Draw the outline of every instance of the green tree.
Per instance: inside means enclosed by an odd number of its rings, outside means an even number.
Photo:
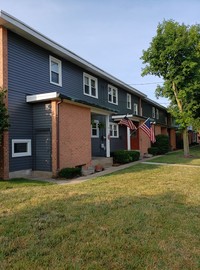
[[[6,107],[4,101],[6,93],[6,90],[0,89],[0,146],[1,144],[1,143],[3,132],[7,129],[9,125],[8,120],[8,115]]]
[[[164,97],[168,98],[170,102],[169,111],[175,119],[183,133],[184,156],[189,156],[189,147],[187,127],[191,125],[198,128],[200,125],[200,68],[200,26],[199,24],[188,26],[184,24],[180,24],[172,20],[164,21],[158,24],[157,31],[157,35],[153,37],[149,47],[147,50],[143,50],[143,54],[141,58],[146,65],[142,71],[142,76],[147,75],[154,75],[162,78],[164,82],[162,86],[158,85],[156,89],[156,97]]]

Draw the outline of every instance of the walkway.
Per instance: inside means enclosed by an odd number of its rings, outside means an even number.
[[[196,165],[182,164],[176,164],[162,163],[150,162],[149,160],[159,157],[157,156],[155,157],[154,157],[142,159],[138,161],[133,162],[117,166],[113,166],[106,169],[100,172],[97,172],[93,174],[72,179],[68,180],[69,179],[63,180],[55,179],[49,178],[51,179],[35,178],[30,178],[33,180],[39,180],[43,181],[57,184],[61,185],[70,184],[75,184],[87,181],[87,180],[94,179],[94,178],[106,175],[125,169],[135,165],[139,163],[152,165],[169,166],[174,166],[193,167],[199,167],[200,169],[200,166]]]
[[[75,184],[87,181],[87,180],[94,179],[94,178],[110,174],[114,172],[119,171],[125,169],[142,162],[144,159],[137,161],[121,165],[117,166],[114,166],[107,168],[104,170],[100,172],[98,172],[85,176],[78,177],[78,178],[62,180],[50,178],[46,179],[48,178],[35,177],[31,177],[31,180],[39,180],[52,183],[63,185],[66,184]]]

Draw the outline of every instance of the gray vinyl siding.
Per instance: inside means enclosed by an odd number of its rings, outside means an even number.
[[[104,124],[104,127],[99,129],[99,137],[97,138],[91,138],[92,144],[92,155],[93,157],[98,156],[106,156],[106,149],[101,147],[101,146],[103,143],[106,148],[106,140],[104,139],[106,135],[106,131],[105,127],[106,123],[105,120],[105,116],[97,115],[93,114],[92,116],[92,120],[97,120],[103,124]]]
[[[127,128],[124,126],[119,126],[119,138],[110,138],[110,151],[111,153],[117,150],[126,150],[127,148]]]
[[[152,105],[147,103],[143,101],[142,102],[142,116],[147,117],[148,117],[152,118],[152,108],[153,106]]]
[[[115,85],[112,85],[118,88],[118,105],[112,104],[108,102],[108,86],[109,82],[92,74],[68,61],[57,56],[35,44],[21,37],[10,31],[8,31],[8,96],[10,123],[9,135],[10,145],[10,171],[24,170],[33,168],[34,160],[34,151],[31,157],[12,158],[11,154],[12,152],[11,145],[12,139],[32,139],[32,147],[34,150],[34,146],[33,133],[34,135],[33,116],[32,105],[26,103],[26,96],[29,95],[51,92],[58,92],[63,95],[82,102],[86,102],[94,106],[102,106],[105,108],[116,111],[119,114],[133,113],[133,104],[135,103],[139,104],[139,98],[132,93],[132,108],[127,110],[127,92]],[[62,61],[62,86],[58,86],[50,83],[49,57],[50,55]],[[97,78],[98,82],[98,99],[84,95],[83,90],[83,74],[84,72]],[[120,139],[111,139],[111,151],[119,149],[125,149],[124,142],[124,131],[120,128]],[[145,103],[142,105],[143,109],[143,115],[148,117],[151,116],[151,105]],[[41,126],[45,126],[43,122]],[[93,145],[97,145],[95,142]]]
[[[37,104],[33,104],[33,169],[35,170],[50,171],[52,166],[51,161],[51,141],[52,143],[51,134],[51,122],[52,124],[51,117],[51,104],[49,103],[41,103]],[[48,150],[48,154],[47,152],[46,150]],[[39,149],[40,151],[37,150]]]
[[[10,172],[21,170],[25,170],[33,168],[32,167],[32,156],[20,157],[12,157],[12,140],[15,139],[31,139],[32,142],[32,110],[31,105],[25,103],[24,100],[24,95],[19,95],[13,96],[15,95],[9,94],[9,120],[10,125],[9,130],[9,150],[10,154],[9,161],[9,166]],[[12,105],[11,107],[10,105],[11,103]]]
[[[165,119],[167,116],[167,112],[163,110],[160,110],[159,108],[159,121],[158,122],[162,123],[160,124],[165,124],[166,126],[166,122]]]
[[[102,106],[112,110],[116,110],[120,113],[130,113],[127,107],[126,91],[117,87],[118,86],[112,85],[118,88],[118,105],[112,104],[108,102],[108,91],[107,86],[110,83],[100,78],[73,64],[66,60],[56,56],[35,44],[20,37],[9,31],[8,41],[9,47],[9,88],[16,93],[22,92],[25,94],[37,94],[57,91],[58,92],[73,99],[84,101],[94,105]],[[62,87],[50,83],[49,58],[50,54],[62,62]],[[98,79],[98,99],[83,94],[83,74],[84,72]],[[134,95],[132,95],[133,99]]]

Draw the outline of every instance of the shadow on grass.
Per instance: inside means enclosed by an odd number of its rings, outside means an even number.
[[[30,205],[23,210],[2,217],[0,245],[2,249],[1,262],[2,269],[128,269],[199,269],[198,260],[200,236],[199,219],[200,207],[186,204],[186,196],[175,192],[167,192],[153,196],[137,195],[133,191],[132,195],[122,196],[116,192],[113,198],[98,197],[98,190],[92,194],[77,194],[68,198],[56,199],[51,200],[34,207]]]

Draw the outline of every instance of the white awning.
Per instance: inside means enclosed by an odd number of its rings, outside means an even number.
[[[31,95],[27,95],[26,98],[26,102],[29,103],[34,103],[38,102],[47,101],[58,99],[60,95],[60,93],[56,92],[52,92],[48,93],[40,94]]]

